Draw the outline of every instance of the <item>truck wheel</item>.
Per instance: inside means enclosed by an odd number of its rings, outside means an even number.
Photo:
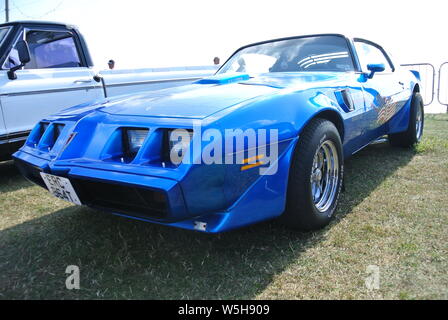
[[[420,93],[414,93],[411,104],[408,129],[403,132],[393,134],[389,134],[389,141],[392,146],[405,147],[410,147],[419,142],[421,139],[423,133],[424,121],[424,109],[423,100]]]
[[[338,131],[333,123],[324,119],[316,118],[309,123],[300,135],[294,152],[289,175],[286,210],[280,219],[288,226],[306,231],[321,228],[328,224],[332,218],[336,209],[343,179],[343,155],[341,139]]]

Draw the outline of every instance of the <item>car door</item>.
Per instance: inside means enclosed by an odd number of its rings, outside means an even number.
[[[102,97],[102,86],[93,80],[94,73],[86,64],[81,54],[79,42],[75,35],[66,29],[55,27],[50,27],[39,29],[23,29],[14,42],[24,38],[27,42],[30,50],[31,61],[20,70],[16,71],[17,79],[11,81],[7,75],[7,69],[19,64],[17,50],[13,47],[0,72],[0,99],[6,130],[9,136],[26,135],[38,121],[65,108]]]
[[[345,87],[335,91],[335,95],[339,105],[342,107],[343,111],[342,115],[345,124],[344,145],[344,155],[349,156],[360,149],[365,146],[366,142],[364,137],[366,124],[369,120],[366,120],[367,113],[367,108],[365,103],[363,83],[360,78],[358,73],[347,73],[346,85]]]
[[[355,39],[354,43],[357,55],[362,71],[366,75],[371,73],[366,66],[369,64],[383,64],[386,69],[382,72],[375,73],[372,78],[364,76],[363,86],[365,99],[365,111],[366,125],[362,133],[365,144],[369,143],[381,136],[387,133],[387,129],[386,124],[399,110],[403,106],[405,101],[403,93],[405,89],[404,84],[400,80],[393,64],[390,58],[382,47],[370,41],[362,39]]]

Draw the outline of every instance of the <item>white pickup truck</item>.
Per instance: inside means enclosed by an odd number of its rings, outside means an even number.
[[[0,161],[8,159],[13,152],[20,148],[33,126],[42,118],[66,108],[92,100],[141,91],[154,90],[187,84],[215,72],[216,68],[212,66],[124,70],[97,71],[94,67],[85,40],[76,27],[64,24],[51,22],[20,21],[0,24]]]

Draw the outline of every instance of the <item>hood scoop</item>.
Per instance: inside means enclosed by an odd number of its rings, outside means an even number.
[[[201,80],[196,81],[197,84],[227,84],[234,83],[242,81],[250,80],[250,76],[248,74],[236,73],[224,73],[226,74],[221,74],[201,79]]]

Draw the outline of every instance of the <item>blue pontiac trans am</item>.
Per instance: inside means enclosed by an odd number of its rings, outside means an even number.
[[[134,219],[210,233],[222,232],[278,217],[289,226],[303,230],[317,229],[327,225],[334,215],[343,182],[344,160],[371,143],[386,135],[393,146],[410,147],[421,140],[424,121],[423,101],[420,92],[420,76],[418,72],[400,69],[381,46],[368,40],[335,34],[320,34],[277,39],[251,44],[238,49],[214,75],[184,86],[96,101],[69,108],[38,123],[21,149],[13,155],[16,164],[25,177],[48,190],[59,198]]]

